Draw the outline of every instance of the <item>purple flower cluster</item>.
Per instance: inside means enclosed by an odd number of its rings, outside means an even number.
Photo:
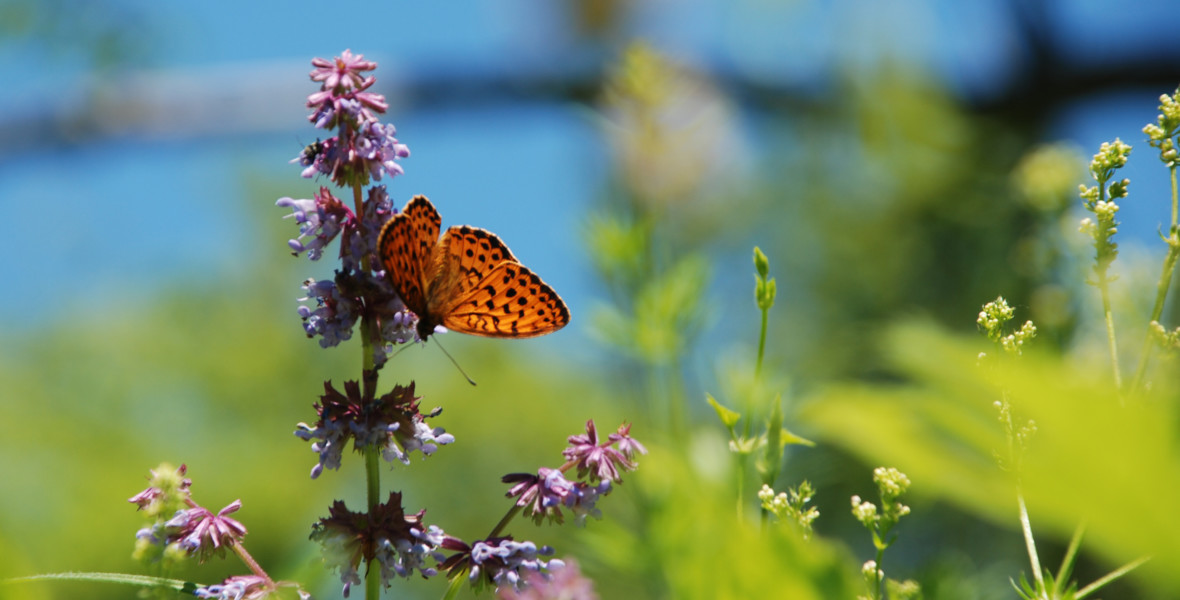
[[[545,520],[558,523],[564,523],[563,506],[575,515],[577,525],[583,525],[587,516],[601,519],[601,512],[596,507],[597,500],[611,492],[613,483],[622,482],[620,471],[630,471],[636,468],[634,457],[647,451],[640,443],[629,436],[630,425],[623,425],[603,443],[599,444],[595,425],[592,420],[586,423],[586,433],[569,437],[570,446],[562,452],[567,462],[561,469],[541,468],[536,475],[517,473],[504,476],[502,482],[514,484],[505,496],[517,498],[517,506],[528,507],[527,512],[538,525]],[[578,466],[578,476],[588,480],[572,482],[565,478],[564,471]]]
[[[632,471],[637,467],[633,460],[637,454],[643,454],[647,452],[643,445],[629,436],[631,426],[627,424],[620,426],[616,433],[609,434],[607,441],[600,444],[593,420],[586,423],[586,433],[572,436],[567,439],[572,444],[563,451],[563,457],[578,468],[578,477],[589,476],[590,481],[622,482],[620,471]]]
[[[312,200],[279,199],[278,205],[293,207],[295,220],[301,224],[301,237],[290,241],[289,245],[297,254],[305,250],[313,261],[322,255],[322,249],[336,237],[342,237],[341,254],[342,267],[331,280],[307,279],[302,286],[306,295],[298,300],[303,304],[297,308],[308,338],[318,337],[321,348],[333,347],[351,338],[354,326],[366,311],[374,316],[380,325],[378,332],[381,343],[376,347],[375,362],[378,367],[383,364],[388,353],[388,345],[418,341],[416,331],[417,317],[405,307],[394,291],[380,264],[376,251],[377,241],[381,227],[394,211],[383,185],[371,188],[361,219],[324,189]],[[307,244],[302,241],[304,237],[312,238]]]
[[[314,525],[311,539],[320,542],[323,547],[325,559],[332,568],[340,573],[346,598],[351,587],[361,582],[359,568],[362,562],[378,561],[385,586],[394,576],[407,578],[417,571],[424,577],[436,575],[438,570],[424,566],[427,557],[441,563],[443,557],[437,550],[448,536],[436,526],[423,527],[422,520],[425,510],[407,516],[402,506],[400,493],[392,492],[387,502],[379,504],[367,513],[351,512],[342,501],[335,502],[329,512],[329,517],[321,519]]]
[[[387,462],[397,460],[407,465],[410,461],[409,455],[416,451],[428,456],[434,453],[439,446],[452,443],[455,437],[441,428],[433,428],[426,424],[425,419],[435,416],[437,412],[422,414],[418,409],[421,398],[414,397],[414,383],[406,387],[398,385],[390,392],[378,398],[369,389],[363,392],[358,382],[350,381],[344,383],[345,393],[338,392],[329,381],[324,384],[325,391],[316,407],[319,420],[313,425],[301,423],[294,434],[306,441],[314,440],[312,448],[319,456],[319,460],[311,472],[311,478],[317,478],[325,468],[336,469],[340,467],[343,451],[351,438],[357,451],[367,448],[380,449]]]
[[[286,217],[294,217],[300,228],[300,238],[290,240],[288,244],[295,255],[306,251],[309,259],[315,261],[322,257],[323,249],[349,224],[355,220],[351,210],[332,194],[328,188],[322,186],[312,199],[293,199],[289,197],[282,197],[276,202],[276,206],[292,208],[293,213]],[[305,243],[304,238],[312,238]]]
[[[277,584],[265,574],[245,549],[242,543],[247,531],[244,525],[230,516],[241,508],[241,500],[236,500],[216,513],[196,503],[191,497],[191,480],[185,477],[186,466],[175,469],[166,464],[152,471],[151,485],[128,500],[152,518],[152,523],[138,531],[135,555],[144,562],[155,563],[163,560],[165,565],[180,558],[195,558],[202,563],[215,554],[224,558],[227,549],[232,549],[251,568],[252,574],[230,577],[220,584],[197,588],[193,592],[197,597],[240,600],[247,598],[260,598],[270,594],[279,585],[299,587],[290,583]],[[173,514],[170,519],[165,513]]]
[[[136,535],[137,539],[145,540],[153,545],[166,546],[174,544],[189,556],[196,556],[202,563],[214,554],[224,557],[226,547],[240,542],[247,532],[242,524],[228,515],[241,508],[241,500],[236,500],[215,514],[203,507],[195,505],[188,509],[179,510],[171,519],[140,529]]]
[[[192,592],[197,598],[220,600],[251,600],[268,596],[275,590],[275,583],[266,577],[258,575],[242,575],[229,577],[221,583],[198,588]]]
[[[240,542],[247,532],[245,527],[238,521],[227,516],[241,509],[241,500],[236,500],[215,514],[203,507],[197,506],[187,510],[180,511],[170,520],[164,523],[165,528],[175,531],[175,538],[179,543],[179,547],[191,555],[197,556],[200,562],[204,562],[208,557],[215,553],[223,557],[227,546]]]
[[[537,524],[547,519],[551,522],[564,523],[563,507],[574,513],[577,525],[583,525],[587,516],[592,516],[597,519],[601,518],[601,511],[596,508],[597,499],[611,492],[611,481],[602,481],[596,484],[568,481],[560,469],[540,468],[537,475],[522,473],[509,474],[502,478],[502,482],[515,484],[505,495],[509,497],[518,497],[517,506],[528,507],[527,512]]]
[[[239,502],[232,503],[215,516],[191,500],[191,480],[186,477],[187,467],[173,468],[169,465],[162,465],[157,469],[151,470],[150,486],[128,499],[151,519],[151,523],[136,532],[137,546],[135,554],[142,559],[152,561],[162,558],[168,548],[179,549],[185,556],[198,556],[202,562],[213,552],[224,552],[224,545],[238,541],[245,533],[245,528],[238,522],[226,516],[241,507]]]
[[[371,120],[375,118],[369,110],[383,113],[389,108],[383,96],[364,91],[375,83],[375,76],[362,76],[365,72],[374,70],[378,65],[372,61],[365,61],[362,54],[354,55],[347,49],[336,59],[313,58],[312,65],[316,68],[309,74],[312,80],[321,83],[321,90],[309,96],[306,106],[315,110],[308,119],[318,127],[328,129],[338,127],[337,115],[342,113],[355,115],[357,120]]]
[[[302,285],[307,295],[299,299],[300,302],[314,302],[314,308],[310,305],[299,305],[298,312],[303,321],[304,330],[309,338],[318,336],[320,346],[324,348],[333,347],[351,338],[353,328],[359,315],[360,305],[355,298],[341,295],[335,281],[331,280],[317,280],[308,278]]]
[[[467,572],[469,580],[477,590],[485,586],[506,587],[518,589],[525,584],[525,578],[530,572],[547,576],[551,569],[558,569],[565,564],[559,559],[544,560],[542,556],[551,556],[554,552],[553,548],[546,546],[539,548],[531,541],[515,542],[510,535],[481,540],[469,545],[455,538],[447,537],[442,544],[443,549],[458,551],[441,564],[441,568],[451,573]]]
[[[287,243],[295,255],[305,254],[313,261],[322,258],[325,250],[336,238],[340,238],[340,268],[332,280],[307,280],[304,284],[305,294],[298,309],[306,335],[319,338],[320,347],[332,347],[351,338],[355,323],[367,315],[377,323],[374,358],[376,366],[381,366],[388,355],[390,345],[419,341],[416,332],[417,317],[407,310],[386,275],[377,250],[377,242],[381,229],[395,211],[385,186],[373,186],[364,202],[357,196],[357,207],[351,208],[322,186],[312,199],[280,198],[275,205],[291,209],[301,235]],[[306,167],[303,175],[330,174],[336,183],[345,183],[334,176],[340,173],[364,173],[362,179],[380,179],[383,172],[395,176],[403,171],[395,160],[408,156],[408,150],[393,137],[394,126],[378,123],[368,108],[383,112],[384,106],[379,96],[360,91],[372,84],[372,78],[362,78],[357,70],[372,69],[375,65],[347,52],[334,62],[317,59],[313,79],[335,86],[312,95],[316,106],[333,114],[341,106],[361,106],[363,110],[353,115],[361,121],[328,120],[341,128],[340,135],[308,145],[295,161]]]
[[[280,198],[276,205],[290,210],[300,234],[287,243],[293,253],[317,261],[338,238],[340,264],[331,279],[306,279],[298,310],[306,333],[327,349],[351,338],[357,327],[365,349],[361,381],[346,381],[339,391],[328,381],[315,407],[318,419],[312,424],[300,423],[295,433],[319,456],[310,476],[317,479],[325,469],[340,469],[346,447],[370,454],[379,451],[386,462],[409,464],[415,451],[428,457],[455,437],[427,422],[440,411],[420,412],[413,382],[378,396],[377,374],[396,345],[420,341],[417,318],[395,292],[378,247],[379,233],[396,211],[384,185],[372,186],[363,199],[362,189],[371,182],[404,174],[400,161],[411,153],[397,138],[394,126],[377,120],[389,108],[384,97],[371,91],[377,64],[347,50],[333,60],[315,58],[310,76],[321,88],[306,99],[311,123],[334,134],[305,147],[296,159],[305,178],[324,177],[340,188],[351,189],[351,201],[339,199],[324,186],[311,199]],[[391,492],[388,501],[363,512],[352,512],[339,500],[313,528],[312,539],[320,542],[327,563],[339,574],[346,597],[352,586],[362,583],[361,564],[387,587],[394,578],[432,577],[444,570],[451,579],[465,574],[476,588],[491,586],[519,593],[530,585],[557,584],[553,589],[578,589],[581,600],[595,597],[586,580],[552,556],[553,549],[500,534],[510,519],[504,519],[485,539],[469,544],[421,521],[426,510],[407,515],[399,492]],[[637,455],[647,452],[624,425],[601,442],[591,420],[584,433],[570,437],[561,468],[504,476],[503,481],[512,485],[507,495],[516,499],[510,517],[524,509],[534,521],[563,522],[567,510],[582,525],[587,516],[602,517],[595,504],[621,481],[621,474],[635,469]],[[234,504],[216,515],[194,505],[169,522],[187,544],[216,551],[235,541]],[[243,577],[198,590],[200,598],[248,598],[274,590],[275,584]],[[577,481],[565,478],[576,467]]]
[[[317,128],[340,131],[339,135],[309,146],[293,161],[304,166],[303,176],[327,175],[335,183],[344,187],[365,185],[371,180],[380,180],[385,173],[392,177],[404,173],[397,161],[410,155],[408,147],[397,140],[395,127],[377,121],[376,114],[385,112],[389,107],[383,96],[367,91],[375,81],[375,77],[363,74],[376,68],[376,63],[363,60],[363,55],[353,55],[347,49],[341,56],[331,61],[319,58],[314,59],[311,79],[321,83],[321,89],[308,97],[307,105],[312,111],[308,118]]]

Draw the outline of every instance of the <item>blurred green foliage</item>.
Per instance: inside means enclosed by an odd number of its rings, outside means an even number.
[[[1008,452],[995,402],[1006,397],[1017,413],[1037,424],[1022,465],[1021,481],[1035,532],[1067,537],[1081,524],[1086,528],[1084,548],[1102,557],[1110,568],[1143,556],[1153,557],[1142,570],[1145,597],[1171,597],[1180,591],[1180,580],[1171,566],[1179,559],[1173,533],[1180,524],[1170,505],[1158,499],[1172,497],[1180,483],[1180,459],[1175,452],[1177,398],[1174,375],[1157,383],[1152,399],[1120,405],[1118,393],[1103,374],[1049,352],[1034,352],[990,370],[978,364],[979,343],[952,339],[926,323],[891,328],[881,342],[895,372],[906,381],[890,385],[848,385],[831,387],[809,401],[801,416],[820,431],[823,439],[849,448],[865,459],[897,466],[932,495],[948,499],[970,513],[1013,527],[1016,514],[1014,474],[997,468],[996,456]]]

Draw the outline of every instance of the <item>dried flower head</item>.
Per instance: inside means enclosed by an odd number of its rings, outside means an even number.
[[[414,396],[414,382],[405,387],[398,385],[390,392],[378,398],[373,398],[370,389],[363,393],[357,381],[345,381],[343,394],[336,390],[329,381],[324,384],[325,391],[316,407],[319,420],[313,425],[301,423],[294,434],[305,440],[315,440],[311,449],[319,454],[319,460],[311,473],[312,478],[318,477],[324,468],[339,469],[344,448],[351,439],[357,452],[367,448],[379,448],[387,461],[397,460],[409,465],[409,455],[417,450],[429,456],[440,446],[454,442],[454,437],[441,428],[431,428],[425,419],[438,415],[438,411],[423,415],[417,410],[421,399]]]
[[[427,558],[441,563],[443,556],[436,551],[447,536],[436,526],[426,527],[422,525],[423,510],[407,516],[402,506],[400,493],[392,492],[387,502],[377,505],[369,513],[351,512],[342,501],[335,502],[329,512],[330,516],[314,524],[311,539],[321,543],[325,562],[340,574],[346,597],[352,585],[361,583],[359,570],[361,563],[370,564],[373,560],[379,565],[383,584],[388,587],[395,576],[407,578],[416,571],[424,577],[436,575],[436,569],[426,566]]]

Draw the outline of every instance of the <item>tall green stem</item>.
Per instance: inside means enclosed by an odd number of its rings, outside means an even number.
[[[762,372],[768,322],[768,308],[760,308],[761,318],[760,334],[755,368],[754,381],[754,389],[749,398],[745,411],[752,418],[755,399],[756,396],[762,394]],[[744,435],[748,437],[750,435],[753,419],[751,418],[746,418],[744,424]]]
[[[367,396],[371,397],[377,381],[374,352],[377,335],[377,326],[372,316],[365,312],[362,316],[360,325],[362,348],[362,383]],[[366,502],[369,514],[373,513],[380,501],[380,448],[371,447],[364,450],[366,479]],[[365,594],[366,600],[380,600],[380,571],[371,561],[366,566]],[[361,186],[353,185],[354,213],[358,219],[364,216],[364,206]],[[370,268],[368,255],[361,257],[361,268],[366,271]]]
[[[1120,391],[1120,404],[1122,400],[1121,370],[1119,364],[1114,324],[1109,291],[1109,279],[1108,274],[1110,263],[1113,259],[1113,244],[1109,250],[1112,254],[1111,258],[1105,260],[1102,246],[1097,247],[1096,285],[1100,288],[1101,297],[1113,372],[1116,389]],[[1097,204],[1101,204],[1106,199],[1107,179],[1103,177],[1097,181],[1099,194]]]
[[[882,562],[883,560],[884,548],[878,546],[875,560],[876,566],[876,572],[874,575],[877,587],[875,598],[878,600],[884,600],[884,580]]]
[[[1007,436],[1008,466],[1016,476],[1015,483],[1020,523],[1030,561],[1030,567],[1037,585],[1037,589],[1044,589],[1043,575],[1027,508],[1023,496],[1021,478],[1023,448],[1017,448],[1016,431],[1011,412],[1008,394],[1005,390],[1002,395],[1002,403],[1010,409],[1003,412],[1003,421]]]
[[[1172,164],[1169,168],[1170,172],[1172,195],[1172,226],[1175,227],[1180,223],[1180,197],[1177,192],[1177,184],[1176,165]]]
[[[760,335],[757,358],[755,369],[755,378],[760,381],[764,355],[768,324],[768,309],[760,309],[761,315]]]
[[[1103,272],[1102,277],[1099,283],[1107,332],[1108,342],[1111,358],[1114,380],[1116,389],[1122,390],[1121,375],[1121,370],[1119,365],[1116,338],[1109,289],[1108,280]]]
[[[1178,209],[1180,196],[1178,192],[1176,166],[1169,167],[1170,173],[1172,196],[1172,221],[1167,240],[1168,246],[1168,251],[1162,266],[1162,271],[1157,286],[1157,294],[1149,322],[1158,322],[1161,317],[1177,261],[1180,257],[1180,229],[1178,229]],[[1138,365],[1130,390],[1133,394],[1141,387],[1146,370],[1147,364],[1153,348],[1150,326],[1145,338]]]

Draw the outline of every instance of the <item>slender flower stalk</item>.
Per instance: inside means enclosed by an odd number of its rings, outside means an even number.
[[[870,531],[876,552],[875,559],[865,562],[861,572],[870,591],[869,598],[873,600],[884,600],[885,574],[881,566],[885,550],[896,541],[896,535],[891,535],[892,530],[902,517],[910,514],[910,508],[899,501],[900,496],[907,491],[910,481],[906,475],[894,468],[877,467],[873,473],[873,479],[877,486],[881,504],[880,508],[856,495],[851,497],[852,513],[857,520]]]
[[[230,516],[242,507],[241,500],[236,500],[215,513],[195,502],[191,494],[192,481],[185,476],[187,469],[185,465],[175,468],[163,463],[153,473],[148,487],[128,500],[153,521],[137,533],[136,557],[147,563],[161,563],[166,567],[179,560],[195,559],[201,564],[214,556],[225,557],[228,548],[250,569],[250,574],[232,576],[218,584],[198,587],[191,592],[199,598],[222,600],[265,597],[280,587],[300,587],[292,582],[275,582],[246,549],[243,541],[247,531],[243,524]]]
[[[1138,365],[1130,389],[1133,394],[1141,389],[1149,361],[1157,336],[1153,335],[1153,329],[1159,324],[1176,265],[1180,257],[1180,194],[1177,183],[1177,167],[1180,162],[1180,155],[1176,147],[1176,137],[1180,130],[1180,87],[1174,94],[1161,96],[1157,124],[1149,124],[1142,129],[1148,137],[1148,144],[1160,150],[1159,158],[1169,169],[1171,188],[1171,220],[1167,235],[1160,234],[1168,248],[1157,285],[1156,296]]]
[[[552,549],[527,542],[519,543],[502,533],[517,514],[528,514],[538,524],[546,520],[555,523],[564,523],[563,509],[570,511],[581,526],[589,515],[601,519],[601,512],[596,506],[597,501],[622,482],[622,473],[637,469],[636,457],[647,452],[644,445],[630,435],[630,425],[624,424],[601,441],[593,421],[587,421],[585,433],[568,437],[570,445],[562,453],[566,461],[559,469],[541,468],[536,474],[516,473],[503,476],[502,482],[513,484],[505,496],[517,499],[484,540],[468,543],[448,536],[440,545],[445,549],[457,552],[440,564],[439,569],[447,572],[452,582],[444,598],[455,598],[463,580],[470,582],[476,590],[488,586],[519,591],[538,575],[551,580],[554,570],[562,567],[562,561],[554,559],[545,560],[539,557],[552,555]],[[577,473],[577,481],[570,481],[564,474],[574,469]]]
[[[332,280],[307,280],[300,313],[306,333],[327,349],[349,339],[359,326],[362,351],[361,378],[338,385],[325,381],[313,424],[300,423],[294,434],[309,442],[318,459],[310,471],[313,479],[340,467],[348,445],[364,457],[366,478],[365,510],[355,512],[338,500],[314,527],[311,538],[321,544],[325,562],[339,574],[345,596],[363,581],[367,600],[376,600],[394,579],[417,574],[428,578],[444,572],[451,581],[446,597],[454,597],[464,581],[478,590],[486,586],[521,591],[531,582],[550,580],[563,564],[551,548],[515,539],[505,531],[515,516],[526,512],[535,522],[562,522],[568,512],[582,525],[587,516],[602,517],[595,503],[622,482],[621,474],[635,469],[637,457],[647,449],[630,435],[629,424],[601,439],[592,421],[587,422],[585,433],[570,437],[564,464],[558,469],[540,468],[536,474],[509,474],[502,481],[513,485],[507,496],[517,499],[487,537],[468,543],[424,522],[425,508],[413,514],[403,508],[401,492],[383,493],[379,478],[383,465],[409,464],[416,453],[426,457],[454,441],[454,435],[427,423],[442,411],[421,412],[414,382],[379,393],[378,372],[385,365],[394,345],[421,341],[429,332],[418,332],[418,318],[398,296],[377,245],[395,210],[384,185],[363,189],[368,183],[404,173],[398,161],[410,153],[394,136],[395,129],[376,118],[388,108],[383,97],[368,91],[376,79],[367,73],[377,65],[347,51],[333,60],[315,59],[311,76],[322,88],[307,99],[312,124],[336,134],[305,148],[294,161],[304,167],[303,177],[323,176],[339,187],[352,189],[352,205],[339,200],[325,186],[311,199],[280,198],[277,205],[290,208],[301,234],[288,244],[294,254],[318,261],[338,238],[340,266]],[[576,470],[577,479],[565,475]]]
[[[1130,146],[1117,139],[1113,142],[1104,142],[1091,161],[1089,170],[1098,185],[1087,187],[1081,185],[1079,189],[1085,209],[1095,214],[1095,218],[1085,218],[1081,223],[1080,230],[1091,236],[1095,250],[1094,279],[1090,282],[1099,288],[1101,297],[1114,379],[1117,389],[1123,389],[1109,289],[1110,280],[1109,269],[1118,254],[1117,244],[1111,240],[1117,231],[1118,221],[1114,218],[1119,208],[1116,200],[1126,197],[1129,180],[1112,181],[1115,171],[1124,166],[1131,151]]]

